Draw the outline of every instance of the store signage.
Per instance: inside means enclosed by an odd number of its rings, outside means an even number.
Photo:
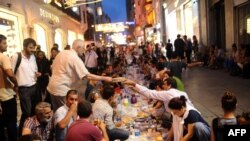
[[[40,8],[40,14],[41,16],[46,18],[56,23],[59,23],[60,22],[59,17],[53,14],[52,13]]]

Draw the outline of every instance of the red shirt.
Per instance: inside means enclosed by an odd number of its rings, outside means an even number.
[[[76,121],[69,127],[69,128],[67,132],[66,139],[66,141],[100,141],[104,138],[103,137],[100,130],[95,126],[87,121],[88,120],[81,119]]]

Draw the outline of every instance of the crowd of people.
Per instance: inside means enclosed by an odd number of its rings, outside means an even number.
[[[151,115],[163,121],[162,126],[168,129],[168,135],[166,140],[170,141],[189,140],[205,141],[210,139],[220,141],[221,136],[221,125],[249,124],[250,120],[249,115],[245,113],[237,118],[234,113],[236,109],[237,99],[231,92],[226,92],[222,98],[222,107],[224,111],[224,117],[216,118],[213,122],[211,128],[190,100],[182,81],[182,71],[188,67],[192,67],[206,65],[207,62],[202,61],[193,61],[192,54],[198,54],[198,39],[193,35],[193,42],[185,36],[178,35],[174,43],[174,49],[170,41],[166,45],[147,43],[139,46],[117,47],[96,47],[95,44],[90,44],[85,47],[84,42],[78,39],[74,41],[71,48],[68,45],[63,51],[59,51],[56,43],[52,48],[50,61],[47,59],[44,52],[36,45],[36,41],[31,38],[24,39],[23,44],[23,50],[15,54],[10,58],[3,54],[7,49],[7,38],[0,34],[0,141],[18,141],[39,140],[43,141],[47,140],[66,141],[92,140],[103,141],[125,140],[129,138],[130,132],[119,128],[120,123],[113,120],[117,113],[116,89],[128,86],[138,93],[149,98],[149,101],[155,101],[153,110],[156,111],[162,108],[162,112],[157,115]],[[135,65],[140,67],[140,71],[144,76],[145,81],[149,82],[149,86],[145,86],[138,84],[134,81],[123,77],[126,72],[126,67]],[[17,128],[17,106],[16,97],[19,97],[22,115]],[[122,77],[124,81],[117,83],[114,82],[114,77]],[[80,91],[81,87],[85,87],[84,92]],[[227,64],[230,64],[232,60],[226,60]],[[80,82],[80,87],[75,86]]]

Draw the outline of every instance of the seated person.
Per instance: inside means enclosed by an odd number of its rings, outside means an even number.
[[[45,102],[41,102],[37,104],[35,108],[35,115],[32,117],[27,118],[25,121],[22,132],[22,136],[32,134],[32,136],[37,137],[41,140],[52,141],[53,141],[53,136],[54,126],[52,118],[53,117],[53,113],[51,109],[51,105],[49,103]]]
[[[77,114],[79,115],[80,119],[76,120],[69,128],[66,135],[66,141],[109,141],[109,139],[106,130],[106,125],[101,121],[97,121],[95,127],[92,123],[91,125],[90,119],[89,119],[92,113],[92,106],[90,102],[86,101],[82,101],[78,103],[77,108]],[[99,128],[99,129],[97,128],[98,126]]]
[[[185,140],[192,141],[210,141],[210,129],[208,124],[203,118],[198,111],[191,107],[187,107],[186,102],[187,100],[185,96],[179,96],[181,97],[176,97],[171,99],[168,105],[170,109],[173,116],[173,123],[172,127],[174,127],[175,128],[171,128],[168,134],[167,141],[171,141],[174,136],[174,140],[187,141]]]
[[[229,92],[225,92],[225,93],[221,99],[221,103],[224,113],[223,117],[221,117],[213,119],[212,124],[211,141],[222,141],[224,140],[223,129],[224,125],[235,125],[237,124],[237,120],[235,114],[236,107],[237,103],[237,100],[233,93]]]
[[[104,72],[102,73],[105,73],[105,76],[113,76],[114,75],[113,70],[113,66],[111,65],[107,65]]]
[[[243,114],[239,116],[237,116],[239,126],[240,125],[250,125],[250,110],[246,112],[241,113]]]
[[[114,87],[111,85],[108,84],[103,87],[103,91],[101,95],[103,97],[96,100],[93,106],[93,118],[96,119],[100,119],[104,121],[107,126],[107,132],[110,140],[113,141],[117,139],[124,140],[128,139],[129,135],[129,132],[118,128],[115,128],[115,125],[113,119],[113,115],[114,111],[109,102],[112,101],[113,97],[114,97],[115,91]]]
[[[182,69],[187,67],[189,68],[201,65],[203,65],[203,62],[196,62],[187,64],[187,63],[180,61],[177,54],[175,53],[177,52],[173,52],[172,54],[172,58],[170,63],[169,61],[168,68],[169,70],[173,76],[178,77],[181,81],[182,79]]]
[[[67,130],[69,127],[73,122],[73,121],[77,119],[77,108],[78,94],[76,90],[69,90],[66,95],[66,103],[62,106],[57,109],[54,115],[54,119],[55,129],[56,141],[64,141],[66,136]]]

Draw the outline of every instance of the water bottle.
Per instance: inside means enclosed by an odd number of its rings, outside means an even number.
[[[137,103],[137,99],[134,93],[131,98],[131,104],[133,104]]]

